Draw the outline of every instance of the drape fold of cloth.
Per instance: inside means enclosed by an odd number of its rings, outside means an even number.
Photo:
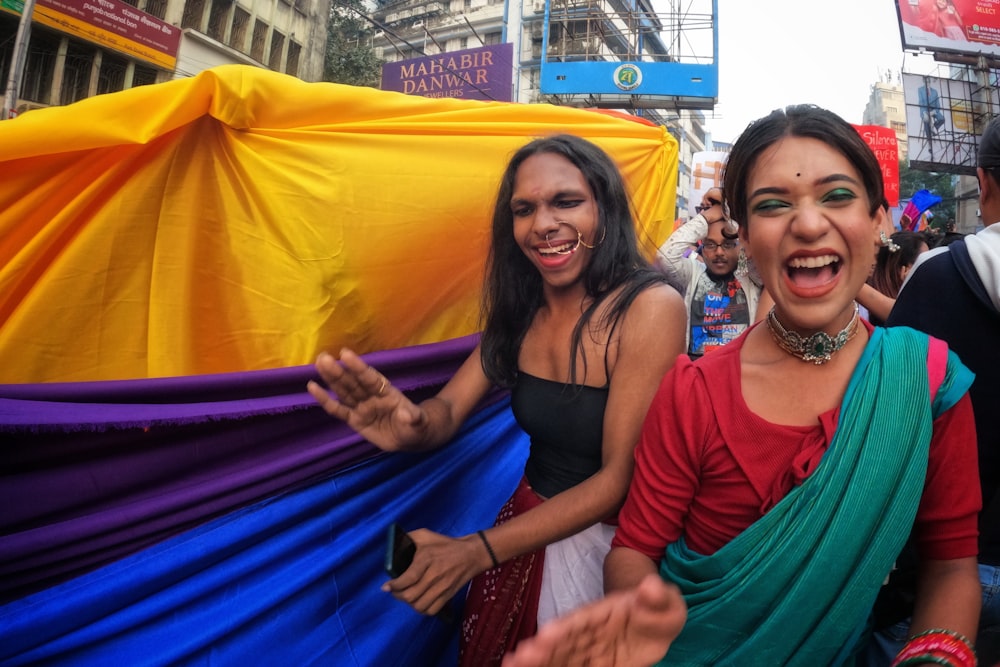
[[[490,525],[522,473],[527,447],[502,391],[491,394],[453,443],[432,454],[385,456],[316,406],[305,390],[317,353],[351,347],[417,402],[439,390],[474,346],[494,199],[501,174],[512,153],[535,137],[567,131],[590,140],[611,154],[628,182],[641,245],[650,258],[673,227],[679,145],[663,127],[625,115],[564,107],[426,98],[351,86],[308,82],[256,67],[227,64],[191,77],[90,98],[74,104],[32,111],[0,124],[0,425],[0,665],[319,664],[449,664],[456,659],[458,629],[420,616],[380,591],[383,531],[391,521],[460,535]]]
[[[838,665],[850,658],[881,584],[910,533],[923,487],[933,418],[956,403],[972,383],[972,375],[945,346],[932,346],[941,358],[928,360],[928,337],[909,328],[876,328],[852,377],[842,404],[836,433],[816,471],[741,535],[710,556],[697,554],[680,542],[668,546],[660,573],[682,589],[689,606],[686,628],[672,645],[663,665]],[[912,371],[936,366],[947,368],[932,407],[928,374]]]
[[[0,382],[21,383],[105,380],[215,374],[310,364],[320,351],[350,347],[361,354],[435,342],[479,331],[479,300],[496,189],[510,154],[535,137],[567,131],[598,143],[618,162],[632,194],[641,245],[650,258],[673,226],[677,172],[677,141],[662,127],[626,115],[549,105],[429,98],[330,83],[311,83],[260,68],[227,64],[192,77],[90,98],[71,105],[34,110],[0,126]]]
[[[7,604],[0,606],[0,665],[335,664],[447,664],[457,659],[458,626],[421,616],[382,591],[386,527],[395,520],[408,529],[423,527],[458,536],[488,526],[521,477],[528,442],[511,415],[506,395],[498,394],[483,405],[448,446],[428,454],[380,454],[316,407],[303,389],[311,369],[289,369],[207,378],[196,398],[226,397],[202,404],[208,419],[187,423],[195,402],[155,404],[157,384],[164,384],[163,397],[180,402],[179,382],[198,386],[197,378],[95,384],[94,397],[135,398],[134,404],[90,405],[115,423],[137,409],[153,443],[117,426],[76,431],[58,415],[58,400],[47,401],[54,418],[42,430],[3,426],[18,446],[0,448],[4,510],[0,553]],[[366,357],[409,393],[433,391],[463,359],[476,341],[471,337],[410,351],[410,368],[400,350]],[[0,388],[31,397],[5,400],[38,402],[45,393],[84,400],[86,385]],[[253,415],[227,413],[226,405],[252,395]],[[31,462],[9,460],[30,451]],[[74,437],[86,439],[73,456]]]
[[[317,376],[311,366],[209,376],[66,384],[0,385],[0,508],[0,601],[8,600],[111,561],[219,515],[279,493],[374,454],[378,451],[343,423],[326,415],[304,389],[307,381]],[[474,348],[478,336],[469,336],[440,343],[369,354],[366,358],[415,401],[435,393]]]

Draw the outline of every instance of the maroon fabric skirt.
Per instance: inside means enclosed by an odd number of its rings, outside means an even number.
[[[486,667],[500,664],[504,655],[522,639],[533,636],[537,630],[538,604],[542,580],[544,553],[544,549],[502,562],[499,567],[485,571],[471,581],[462,622],[459,665],[463,667]],[[496,526],[543,503],[523,477],[517,489],[498,514]]]

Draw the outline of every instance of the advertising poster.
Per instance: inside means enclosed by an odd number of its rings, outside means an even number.
[[[995,57],[1000,56],[1000,0],[896,0],[897,11],[899,18],[903,48],[918,49],[922,48],[932,52],[938,51],[972,55],[982,54]]]
[[[166,70],[171,70],[175,67],[181,34],[181,29],[119,0],[37,0],[33,14],[34,21],[57,30],[118,51],[127,55],[150,63]],[[23,2],[1,0],[0,9],[19,13],[23,7]]]
[[[433,98],[449,97],[467,99],[512,102],[513,62],[513,43],[505,43],[496,45],[445,53],[388,63],[382,66],[382,89]]]
[[[906,104],[906,118],[909,161],[921,168],[970,174],[975,173],[978,138],[981,131],[979,125],[986,117],[988,108],[985,100],[973,100],[973,86],[968,82],[927,75],[903,73],[902,79]]]

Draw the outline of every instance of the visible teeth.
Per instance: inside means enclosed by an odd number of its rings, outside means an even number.
[[[568,242],[558,246],[551,246],[539,248],[539,252],[542,254],[550,254],[565,253],[571,251],[575,247],[576,243],[574,242]]]
[[[837,257],[833,255],[825,255],[814,257],[797,257],[790,260],[788,265],[792,268],[819,268],[834,263],[838,261]]]

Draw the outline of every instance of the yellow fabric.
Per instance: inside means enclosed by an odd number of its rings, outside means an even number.
[[[673,228],[678,145],[663,128],[604,113],[562,107],[426,98],[327,83],[309,83],[261,69],[234,65],[207,70],[195,77],[91,98],[69,106],[35,110],[0,125],[0,382],[51,382],[174,376],[262,369],[311,363],[320,350],[348,346],[362,353],[442,340],[475,332],[491,211],[499,177],[511,153],[532,138],[565,130],[591,139],[614,156],[630,184],[646,250],[651,254]]]

